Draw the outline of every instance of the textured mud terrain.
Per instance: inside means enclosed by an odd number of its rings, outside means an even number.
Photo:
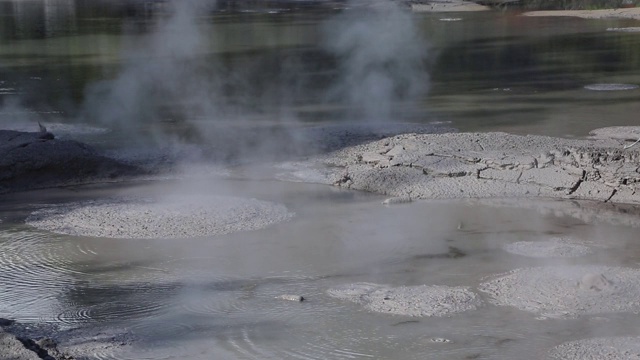
[[[589,10],[561,10],[539,11],[534,11],[523,13],[523,16],[539,16],[545,17],[549,16],[572,17],[576,17],[590,19],[620,18],[640,20],[640,8],[622,8],[618,9],[611,9]]]
[[[309,160],[326,173],[325,182],[347,188],[375,192],[392,196],[419,199],[439,199],[507,197],[519,198],[536,197],[568,199],[580,199],[635,204],[640,203],[640,171],[640,154],[637,147],[623,148],[636,140],[635,135],[637,128],[618,128],[608,130],[600,128],[591,139],[578,140],[536,136],[522,136],[498,133],[405,134],[339,150],[328,155]]]

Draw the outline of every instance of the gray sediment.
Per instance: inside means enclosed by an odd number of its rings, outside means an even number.
[[[604,337],[600,338],[595,338],[566,342],[555,347],[548,353],[548,359],[578,360],[599,360],[603,359],[612,360],[621,360],[636,359],[640,357],[640,337]]]
[[[640,314],[640,300],[637,295],[640,291],[640,270],[631,268],[599,266],[595,265],[566,265],[518,269],[496,277],[479,285],[479,290],[488,294],[495,305],[510,306],[545,317],[573,318],[583,315],[587,315],[623,312]]]
[[[504,250],[510,253],[523,256],[538,258],[563,258],[578,257],[586,255],[592,252],[590,247],[577,243],[575,240],[555,237],[546,240],[536,241],[520,241],[504,245]]]
[[[0,318],[0,360],[72,360],[77,358],[59,349],[57,342],[47,336],[48,331],[38,329],[38,326],[29,329],[24,325],[8,319]]]
[[[596,84],[590,84],[583,87],[588,90],[599,91],[621,91],[634,90],[639,88],[640,86],[633,84],[606,83],[600,83]]]
[[[620,28],[607,28],[607,31],[620,32],[640,32],[640,27],[624,27]]]
[[[309,163],[323,169],[323,182],[346,188],[374,192],[396,197],[407,197],[415,199],[506,198],[537,198],[575,199],[636,204],[640,203],[640,153],[637,148],[622,149],[629,141],[603,136],[588,139],[568,139],[540,136],[521,136],[504,133],[447,133],[443,134],[407,134],[394,136],[359,145],[351,146],[323,155],[310,158]],[[607,131],[601,130],[600,134],[605,135]]]
[[[363,305],[367,310],[380,313],[418,317],[443,317],[470,310],[474,310],[481,306],[483,302],[473,291],[465,287],[454,287],[435,285],[403,286],[397,287],[368,283],[355,283],[333,288],[328,290],[329,295],[336,298],[349,301]]]
[[[57,140],[54,135],[48,132],[24,132],[5,130],[0,130],[0,194],[3,193],[23,190],[98,182],[120,179],[140,173],[140,169],[100,155],[97,151],[85,144],[70,140]]]
[[[256,230],[286,220],[293,216],[284,205],[255,199],[224,196],[188,196],[161,200],[143,199],[118,198],[67,204],[38,210],[30,215],[26,223],[40,229],[67,235],[115,238],[187,238],[227,234],[238,231]]]

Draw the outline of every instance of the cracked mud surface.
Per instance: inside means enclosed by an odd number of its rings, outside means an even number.
[[[634,138],[620,139],[622,133],[633,134],[638,128],[617,127],[608,131],[600,129],[597,133],[601,137],[579,140],[555,138],[542,136],[522,136],[498,133],[405,134],[343,149],[310,161],[329,170],[325,181],[341,187],[374,192],[396,197],[407,197],[415,199],[452,199],[456,198],[537,197],[591,200],[635,204],[640,203],[640,147],[622,148]]]

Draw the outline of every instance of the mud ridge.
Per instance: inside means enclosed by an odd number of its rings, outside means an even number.
[[[543,198],[593,200],[603,202],[639,204],[640,198],[640,147],[623,148],[635,138],[629,138],[629,134],[638,133],[638,127],[617,127],[595,131],[593,137],[584,139],[566,139],[541,136],[523,136],[501,133],[403,134],[360,145],[348,147],[328,154],[309,159],[315,166],[322,167],[326,175],[324,181],[340,187],[375,192],[390,196],[417,199],[502,198]]]

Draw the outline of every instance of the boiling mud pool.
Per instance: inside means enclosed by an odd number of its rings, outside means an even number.
[[[608,266],[635,268],[640,250],[635,229],[585,223],[572,217],[465,202],[416,202],[391,206],[382,205],[380,196],[313,185],[269,182],[217,180],[210,186],[161,182],[82,187],[3,196],[0,208],[0,316],[26,322],[48,322],[66,329],[85,329],[88,336],[105,331],[127,334],[123,345],[95,347],[90,356],[101,359],[470,359],[546,358],[549,350],[565,342],[610,336],[639,337],[640,319],[628,313],[601,313],[544,319],[538,312],[497,305],[491,294],[479,291],[483,286],[499,292],[499,275],[520,268],[543,267],[547,269],[602,269]],[[217,195],[254,199],[286,206],[292,218],[261,229],[208,237],[167,239],[123,239],[63,235],[37,229],[24,223],[31,213],[63,204],[134,196],[152,198],[168,193],[179,196],[200,194],[215,201]],[[402,289],[427,290],[435,285],[456,288],[465,287],[478,298],[477,308],[441,316],[413,317],[380,312],[364,297],[354,302],[330,295],[336,290],[365,282],[390,296],[402,296]],[[580,256],[541,258],[540,245],[563,243],[590,247]],[[305,296],[304,303],[276,298],[286,294]],[[556,289],[551,274],[547,291]],[[541,242],[538,247],[521,246],[527,242]],[[530,256],[525,253],[529,247],[536,253]],[[604,274],[615,281],[615,274]],[[510,252],[515,245],[519,253]]]

